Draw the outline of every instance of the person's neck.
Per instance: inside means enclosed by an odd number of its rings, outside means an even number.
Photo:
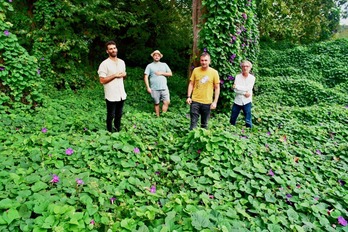
[[[243,77],[246,78],[248,77],[249,73],[242,73]]]
[[[109,56],[109,60],[110,59],[113,61],[117,61],[119,59],[116,57]]]
[[[209,68],[209,66],[205,67],[201,67],[202,71],[207,71]]]

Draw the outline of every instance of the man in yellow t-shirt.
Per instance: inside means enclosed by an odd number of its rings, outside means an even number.
[[[216,108],[220,92],[220,81],[218,73],[214,68],[209,67],[211,59],[208,53],[204,52],[200,57],[200,62],[201,66],[194,69],[192,73],[188,87],[187,96],[186,102],[190,105],[190,116],[191,120],[190,125],[190,130],[194,129],[197,125],[198,120],[201,115],[201,128],[207,128],[211,110]]]

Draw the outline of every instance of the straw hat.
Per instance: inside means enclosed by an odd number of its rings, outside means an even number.
[[[159,54],[161,59],[163,57],[163,53],[162,55],[161,52],[159,50],[155,50],[155,51],[151,53],[151,57],[155,56],[153,55],[155,54]]]

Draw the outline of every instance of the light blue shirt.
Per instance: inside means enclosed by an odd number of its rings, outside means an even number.
[[[153,62],[149,64],[146,67],[144,74],[149,76],[150,86],[151,89],[154,90],[164,90],[168,89],[167,83],[167,79],[165,76],[161,75],[158,76],[154,73],[159,72],[171,72],[170,68],[169,67],[166,63],[160,62]]]

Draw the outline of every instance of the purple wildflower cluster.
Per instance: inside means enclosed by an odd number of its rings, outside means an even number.
[[[134,150],[133,150],[135,154],[139,154],[140,153],[140,149],[137,147],[135,147]]]
[[[68,150],[67,148],[65,152],[66,154],[66,155],[70,156],[71,155],[75,152],[74,151],[72,148],[68,148]]]
[[[152,193],[156,193],[156,186],[154,185],[152,185],[150,189],[151,194]]]
[[[59,177],[55,174],[54,173],[51,181],[51,183],[58,183],[60,181]]]

